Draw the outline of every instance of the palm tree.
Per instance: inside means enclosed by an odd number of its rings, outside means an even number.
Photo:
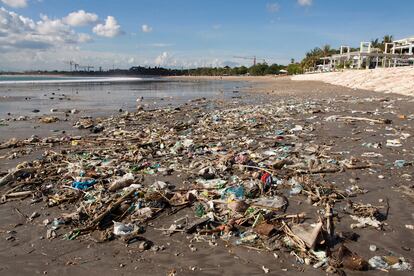
[[[380,43],[378,38],[374,39],[376,40],[371,40],[371,46],[374,48],[379,48],[381,47],[381,43]]]
[[[385,35],[383,38],[382,42],[383,44],[387,43],[391,43],[393,40],[393,36],[391,35]]]
[[[322,47],[322,52],[324,56],[327,56],[331,54],[332,50],[331,46],[327,44]]]
[[[383,40],[382,38],[381,48],[384,52],[385,51],[385,47],[386,43],[392,43],[393,41],[394,40],[392,35],[384,35]]]
[[[320,61],[320,59],[323,55],[323,51],[321,48],[317,47],[307,52],[305,57],[302,61],[302,67],[305,68],[312,68],[316,66]]]

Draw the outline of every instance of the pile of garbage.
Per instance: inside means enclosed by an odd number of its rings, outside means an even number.
[[[156,246],[156,242],[141,237],[145,231],[161,230],[167,235],[182,233],[214,243],[218,238],[244,247],[271,251],[280,250],[288,251],[300,263],[323,269],[328,272],[341,272],[343,268],[352,270],[385,269],[409,270],[412,266],[402,258],[384,258],[378,256],[367,261],[345,245],[357,241],[357,235],[352,232],[338,232],[335,227],[340,222],[334,206],[339,203],[346,204],[346,211],[355,222],[350,229],[370,227],[382,231],[384,224],[384,207],[352,202],[352,198],[366,192],[355,184],[344,191],[321,177],[327,174],[340,174],[350,170],[373,170],[378,165],[369,157],[346,157],[342,152],[334,152],[332,146],[317,143],[313,123],[296,124],[292,117],[300,112],[309,117],[322,112],[324,107],[312,102],[281,105],[248,105],[241,107],[210,110],[199,105],[122,114],[95,122],[89,118],[78,121],[74,126],[92,130],[90,134],[85,136],[42,139],[13,140],[2,144],[0,148],[46,148],[42,158],[24,162],[0,178],[3,203],[14,200],[29,199],[34,203],[43,201],[48,207],[59,206],[73,211],[49,221],[43,221],[48,227],[47,237],[52,239],[61,234],[66,240],[81,239],[87,235],[99,233],[99,242],[120,239],[127,243],[139,242],[143,250]],[[151,223],[163,215],[177,214],[185,210],[192,210],[173,224],[162,229],[154,229]],[[335,116],[326,119],[340,121],[349,120],[361,123],[391,125],[389,120]],[[288,213],[291,200],[308,205],[311,212]]]

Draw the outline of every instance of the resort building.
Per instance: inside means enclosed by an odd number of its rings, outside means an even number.
[[[339,68],[370,69],[381,67],[388,67],[407,66],[414,65],[414,37],[407,38],[396,40],[390,43],[385,43],[385,50],[372,47],[372,42],[361,42],[360,47],[358,51],[351,51],[350,46],[340,46],[340,54],[335,54],[326,57],[322,57],[323,64],[317,66],[316,71],[333,71]]]

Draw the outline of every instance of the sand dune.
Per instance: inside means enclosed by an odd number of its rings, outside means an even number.
[[[359,89],[364,89],[389,93],[394,93],[411,96],[414,96],[414,67],[398,67],[396,68],[383,68],[371,70],[350,70],[346,71],[312,74],[293,76],[291,80],[307,80],[322,81],[327,83]]]

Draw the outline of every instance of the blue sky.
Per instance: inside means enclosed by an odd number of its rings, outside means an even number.
[[[257,56],[271,63],[288,63],[292,57],[299,61],[308,49],[326,44],[336,47],[343,45],[358,46],[359,42],[390,34],[397,38],[414,36],[413,23],[414,0],[349,0],[345,1],[327,0],[277,0],[273,1],[255,0],[117,0],[0,0],[0,59],[0,70],[57,69],[66,69],[69,59],[84,64],[91,64],[95,66],[128,68],[133,65],[157,65],[171,67],[184,67],[250,64],[249,60],[236,59],[232,56]]]

